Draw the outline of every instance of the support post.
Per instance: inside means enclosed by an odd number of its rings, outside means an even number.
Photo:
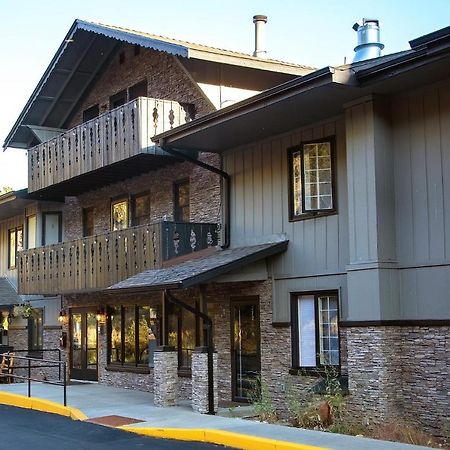
[[[161,346],[156,348],[154,355],[154,402],[155,406],[162,407],[175,406],[178,386],[178,354],[174,347],[170,346]]]

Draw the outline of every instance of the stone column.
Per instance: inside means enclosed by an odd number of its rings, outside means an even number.
[[[174,347],[168,346],[160,346],[155,350],[154,357],[154,402],[155,406],[162,407],[175,406],[176,402],[178,377],[178,355]]]
[[[208,413],[209,408],[208,385],[208,358],[207,347],[197,347],[192,356],[192,406],[193,410],[202,414]],[[214,352],[213,357],[213,373],[214,411],[217,412],[218,408],[218,356],[217,352]]]

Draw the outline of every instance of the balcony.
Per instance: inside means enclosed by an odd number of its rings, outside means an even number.
[[[165,262],[179,257],[192,258],[196,252],[217,246],[218,240],[218,224],[208,223],[178,223],[165,221],[158,223],[138,226],[126,229],[19,252],[17,261],[18,275],[18,294],[46,294],[50,295],[92,291],[102,289],[128,278],[145,270],[161,268]]]
[[[189,111],[190,108],[173,101],[140,97],[105,113],[29,150],[28,159],[28,192],[38,197],[53,200],[61,200],[66,195],[78,195],[83,192],[145,172],[162,167],[174,161],[172,157],[154,145],[151,138],[157,134],[187,122],[193,118]]]

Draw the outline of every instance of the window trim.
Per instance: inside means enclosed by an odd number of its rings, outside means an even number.
[[[24,229],[23,225],[21,225],[8,229],[8,266],[7,264],[8,269],[12,270],[17,268],[17,257],[18,251],[22,251],[25,250],[25,242]],[[11,264],[11,234],[15,235],[14,247],[15,257],[15,262],[12,266]],[[22,250],[18,250],[17,242],[18,244],[17,235],[19,230],[23,231],[22,232]]]
[[[113,371],[130,371],[137,370],[140,372],[153,366],[148,365],[150,363],[144,364],[138,362],[139,338],[139,326],[139,308],[148,306],[149,307],[157,310],[157,316],[156,320],[158,323],[159,335],[161,332],[161,322],[160,311],[158,307],[152,306],[145,304],[121,304],[119,305],[109,305],[107,308],[107,322],[106,326],[107,332],[106,338],[107,356],[107,360],[106,369]],[[135,335],[134,350],[135,354],[134,363],[125,362],[125,343],[124,339],[125,331],[125,307],[134,307],[135,323]],[[113,307],[120,307],[121,325],[121,349],[120,347],[121,362],[116,361],[114,362],[111,361],[112,351],[112,341],[111,339],[112,331],[111,312]],[[161,336],[156,336],[157,340],[157,345],[160,345]]]
[[[190,178],[188,177],[173,182],[173,216],[174,222],[179,223],[190,223],[191,211],[191,185]],[[189,188],[189,221],[185,222],[178,220],[177,214],[177,210],[181,209],[180,208],[179,203],[177,200],[179,197],[178,192],[179,194],[179,187],[184,184],[188,184]]]
[[[318,297],[327,296],[336,296],[338,308],[337,312],[338,332],[339,354],[339,361],[338,365],[330,365],[337,369],[339,374],[341,369],[341,345],[340,322],[340,312],[341,306],[339,290],[317,290],[313,291],[292,292],[291,295],[291,366],[290,374],[297,374],[301,372],[305,372],[311,374],[321,375],[327,366],[320,364],[320,343],[319,334]],[[300,366],[299,353],[299,334],[298,311],[298,301],[300,296],[314,296],[315,328],[316,354],[316,366],[312,367]]]
[[[337,196],[337,165],[336,138],[334,134],[323,138],[303,141],[298,145],[288,148],[288,169],[289,217],[289,221],[292,222],[315,218],[328,216],[337,214],[338,210]],[[303,168],[304,161],[303,154],[305,145],[330,142],[331,162],[331,176],[332,196],[333,208],[331,209],[314,210],[303,212],[298,215],[294,214],[294,192],[293,155],[297,152],[301,151],[301,167],[300,172],[302,187],[301,185],[302,212],[304,209],[304,172]]]

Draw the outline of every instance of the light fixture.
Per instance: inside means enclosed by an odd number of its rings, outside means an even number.
[[[67,314],[65,310],[66,309],[61,309],[59,313],[58,320],[61,324],[66,324],[68,319]]]
[[[97,321],[100,324],[105,324],[106,322],[106,316],[104,308],[101,305],[97,311],[96,315]]]

